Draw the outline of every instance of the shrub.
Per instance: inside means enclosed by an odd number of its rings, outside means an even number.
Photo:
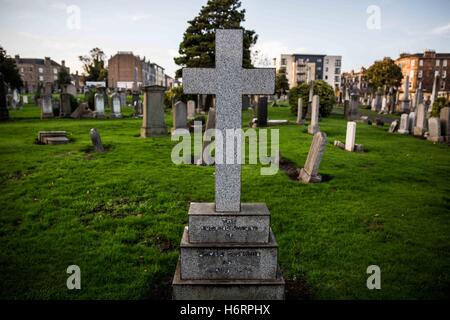
[[[320,107],[319,112],[321,117],[325,117],[330,114],[335,104],[336,99],[335,94],[333,88],[329,84],[322,80],[314,81],[314,94],[319,96],[320,102]],[[291,107],[291,111],[295,114],[297,114],[298,98],[301,97],[303,101],[303,114],[306,114],[308,105],[309,98],[309,94],[310,84],[303,83],[294,87],[290,89],[289,94],[289,103]]]
[[[165,93],[164,99],[164,103],[167,108],[171,108],[172,106],[172,101],[174,102],[181,101],[185,103],[189,100],[195,100],[196,102],[196,95],[185,95],[183,92],[183,87],[182,85],[180,86],[174,87],[169,90],[168,89]]]
[[[450,107],[450,103],[446,98],[442,97],[438,97],[434,102],[432,107],[432,111],[431,116],[434,117],[440,117],[440,111],[441,109],[446,107]]]

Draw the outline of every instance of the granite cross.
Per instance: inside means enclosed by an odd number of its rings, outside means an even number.
[[[243,53],[243,32],[240,28],[235,30],[216,30],[215,68],[183,68],[183,88],[185,94],[216,94],[216,129],[222,133],[225,146],[228,146],[225,130],[230,129],[235,130],[241,128],[242,120],[242,95],[255,94],[273,94],[275,90],[275,69],[243,69],[242,65]],[[238,151],[234,148],[233,164],[223,162],[223,164],[216,163],[215,201],[216,205],[216,212],[240,212],[241,168],[238,159]],[[218,145],[216,150],[223,150],[223,160],[227,159],[226,153],[233,151]]]

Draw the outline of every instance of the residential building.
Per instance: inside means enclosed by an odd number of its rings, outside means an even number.
[[[334,88],[339,88],[342,58],[341,56],[328,56],[321,54],[282,54],[279,61],[276,61],[276,66],[277,70],[284,68],[286,71],[286,75],[290,87],[296,86],[297,84],[304,83],[314,80],[324,80]]]
[[[65,66],[65,61],[63,60],[60,65],[49,57],[45,57],[44,59],[36,58],[22,58],[21,59],[19,55],[15,55],[15,62],[18,69],[21,77],[24,84],[25,90],[29,92],[35,92],[40,84],[44,87],[45,86],[51,86],[53,91],[57,86],[56,81],[58,78],[58,74],[61,68],[66,68],[68,72],[70,72],[69,68]]]
[[[409,80],[410,92],[413,94],[421,84],[425,100],[431,95],[435,76],[438,75],[438,95],[450,99],[450,79],[448,75],[450,74],[450,53],[437,53],[431,50],[428,50],[423,53],[407,54],[401,54],[399,58],[394,61],[401,68],[403,76],[402,85],[400,89],[402,92],[406,75],[409,75]]]
[[[111,88],[121,88],[133,90],[138,90],[144,86],[155,85],[165,86],[166,80],[164,70],[164,68],[155,63],[148,61],[145,57],[142,59],[138,56],[133,54],[133,52],[120,51],[108,60],[108,86]]]

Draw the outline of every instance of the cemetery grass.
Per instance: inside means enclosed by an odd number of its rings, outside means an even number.
[[[171,283],[179,255],[179,244],[187,218],[189,202],[214,202],[214,168],[172,164],[170,158],[172,148],[176,143],[167,138],[142,139],[138,137],[141,120],[130,118],[131,109],[126,109],[124,120],[65,119],[40,120],[37,106],[27,105],[23,111],[11,112],[12,121],[0,124],[0,299],[170,299]],[[319,172],[324,176],[324,183],[305,185],[291,179],[282,170],[273,176],[260,176],[261,165],[244,165],[242,172],[242,202],[266,202],[272,214],[272,226],[279,245],[279,263],[287,282],[287,298],[324,299],[421,299],[450,297],[450,151],[448,146],[434,144],[408,136],[387,134],[387,129],[358,124],[356,142],[364,145],[368,152],[352,154],[332,146],[334,140],[345,141],[346,122],[338,115],[334,114],[320,122],[321,129],[328,134],[328,142]],[[280,127],[280,148],[282,156],[301,168],[306,158],[312,138],[304,128],[293,124]],[[57,146],[36,145],[35,139],[39,130],[67,130],[73,143]],[[81,268],[81,290],[66,290],[67,266],[76,264]],[[367,290],[368,265],[378,265],[381,269],[381,290]],[[108,152],[104,154],[93,153],[88,130],[97,127]],[[269,109],[270,118],[296,120],[287,106]],[[248,124],[251,115],[245,112],[243,123]],[[167,126],[171,128],[171,116],[167,113]]]

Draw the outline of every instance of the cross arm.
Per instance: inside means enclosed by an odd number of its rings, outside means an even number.
[[[257,69],[244,69],[242,72],[242,94],[265,94],[269,95],[274,94],[275,90],[275,77],[276,73],[274,68],[259,68]]]
[[[216,70],[211,68],[183,68],[182,72],[183,86],[183,90],[185,94],[216,94],[218,89],[217,81],[218,77],[217,78]]]

